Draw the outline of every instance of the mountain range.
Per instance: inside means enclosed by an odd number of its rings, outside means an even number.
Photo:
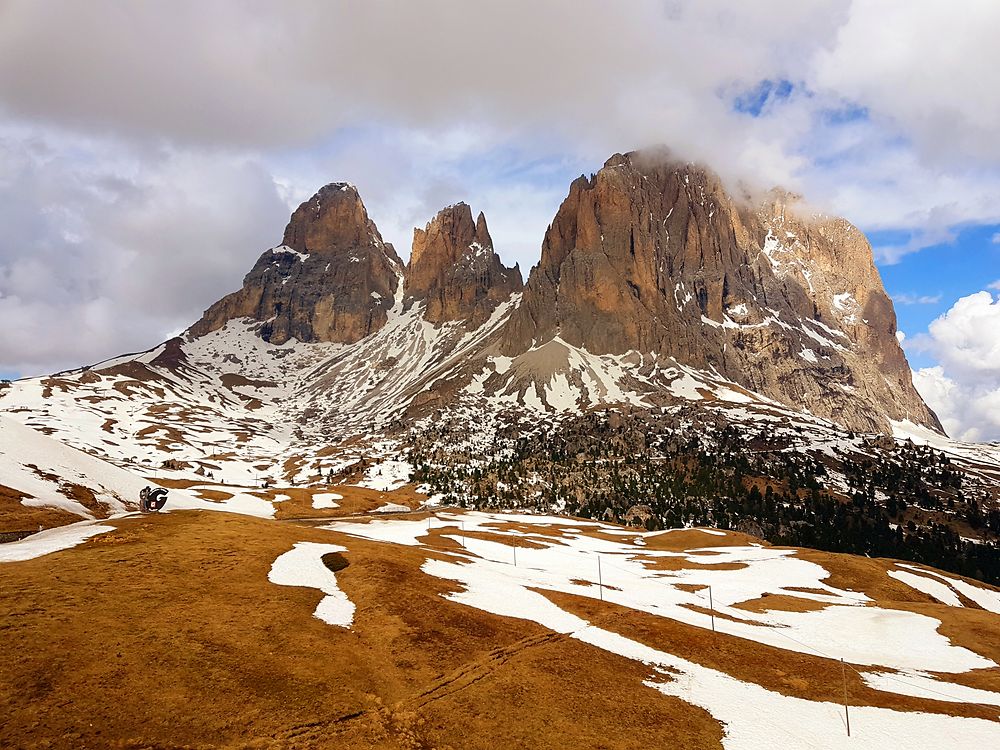
[[[0,745],[14,747],[444,748],[681,746],[695,748],[996,746],[1000,689],[1000,446],[953,442],[913,387],[888,300],[864,235],[846,221],[816,213],[793,194],[728,187],[712,171],[656,151],[614,155],[598,173],[575,180],[542,240],[540,260],[526,276],[501,261],[484,215],[463,202],[444,208],[415,234],[407,263],[380,235],[355,186],[329,183],[293,212],[280,244],[261,253],[239,289],[211,305],[189,329],[157,346],[78,369],[0,385],[0,633],[12,656],[0,668]],[[168,489],[166,507],[157,514],[136,512],[139,493],[152,484]]]
[[[484,216],[463,202],[444,208],[414,235],[408,263],[382,237],[353,184],[331,182],[294,210],[280,244],[261,253],[239,289],[216,302],[184,333],[152,349],[51,376],[17,381],[0,391],[0,409],[10,418],[125,468],[176,481],[208,478],[245,485],[358,482],[389,490],[410,482],[433,496],[478,507],[534,506],[623,521],[635,505],[650,528],[672,523],[750,523],[751,533],[808,544],[795,520],[693,503],[692,467],[712,455],[697,491],[738,498],[755,488],[800,502],[808,489],[836,508],[859,497],[872,500],[858,512],[880,529],[892,551],[903,544],[908,522],[929,533],[943,524],[956,536],[927,542],[962,558],[960,538],[991,540],[1000,530],[1000,450],[951,442],[916,390],[897,337],[895,315],[864,235],[846,220],[815,212],[800,198],[778,189],[763,193],[728,186],[707,167],[677,160],[665,148],[613,155],[596,174],[576,178],[542,239],[540,260],[526,276],[502,263]],[[950,484],[926,467],[944,461],[961,476]],[[918,477],[920,504],[898,478],[909,472]],[[834,550],[859,542],[829,541]]]
[[[198,339],[235,321],[254,321],[258,338],[269,343],[372,343],[408,313],[435,327],[432,336],[451,326],[473,336],[487,325],[494,332],[452,365],[449,376],[416,381],[421,398],[447,404],[453,391],[481,382],[485,392],[553,412],[596,405],[661,400],[688,367],[701,376],[860,431],[890,432],[890,422],[906,420],[941,432],[941,425],[913,387],[907,362],[896,338],[895,317],[864,236],[845,220],[810,213],[794,197],[776,190],[756,202],[747,195],[732,197],[714,173],[657,152],[614,155],[597,174],[575,180],[543,239],[541,258],[523,286],[519,268],[505,269],[495,249],[483,213],[475,221],[466,203],[447,207],[415,234],[410,261],[405,267],[393,247],[383,241],[354,186],[337,183],[326,186],[293,213],[281,246],[264,252],[244,281],[243,288],[214,304],[188,332],[186,340]],[[371,363],[376,372],[403,368],[421,375],[418,363],[390,355]],[[621,359],[622,374],[609,373],[606,365],[579,366],[595,356]],[[413,405],[412,390],[398,399],[397,408]],[[512,366],[499,374],[495,364],[507,358]],[[450,352],[441,350],[433,364],[441,364]],[[567,386],[553,396],[555,378]]]

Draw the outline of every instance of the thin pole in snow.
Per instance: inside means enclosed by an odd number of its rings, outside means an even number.
[[[847,734],[849,738],[851,734],[847,697],[847,691],[846,668],[843,658],[841,657],[843,686],[844,690],[844,703]]]
[[[710,605],[711,617],[712,632],[715,633],[716,631],[714,615],[715,617],[714,605],[711,586],[708,586],[709,600]]]
[[[601,559],[600,554],[597,555],[598,569],[599,581],[600,595],[600,599],[603,603],[603,584],[601,566]]]
[[[516,554],[517,546],[517,536],[513,537],[513,562],[514,566],[517,566]]]
[[[464,521],[460,521],[461,535],[463,549],[466,546],[464,528]]]

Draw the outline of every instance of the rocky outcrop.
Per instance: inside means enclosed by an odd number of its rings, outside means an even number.
[[[232,319],[249,318],[260,322],[260,336],[266,340],[279,345],[293,338],[305,342],[355,342],[377,331],[386,323],[402,274],[402,263],[391,245],[383,241],[354,186],[346,183],[333,183],[324,187],[294,212],[286,228],[282,245],[264,252],[244,280],[243,288],[211,306],[189,332],[194,338],[218,329]]]
[[[776,190],[762,199],[731,193],[714,173],[659,151],[614,155],[597,174],[575,180],[544,237],[541,256],[507,322],[493,320],[488,351],[522,358],[525,382],[517,386],[526,399],[531,379],[541,388],[568,361],[557,343],[544,357],[541,348],[555,339],[598,355],[636,353],[652,369],[678,362],[794,408],[811,412],[859,431],[887,432],[890,420],[906,419],[940,430],[940,423],[913,388],[909,366],[897,341],[895,316],[863,234],[844,220],[811,213],[796,197]],[[415,229],[411,258],[405,272],[392,247],[383,240],[352,185],[337,183],[326,186],[294,212],[280,246],[264,253],[244,281],[243,288],[214,304],[188,332],[193,338],[217,329],[233,318],[258,320],[258,335],[271,342],[358,342],[383,328],[397,298],[405,311],[421,304],[424,319],[436,325],[458,320],[469,330],[479,327],[523,285],[519,269],[502,266],[482,214],[476,220],[465,202],[444,208],[424,229]],[[464,353],[472,362],[486,358],[485,350]],[[592,402],[615,398],[605,393]]]
[[[406,271],[405,298],[408,302],[423,300],[426,304],[424,318],[433,323],[461,320],[474,327],[488,319],[497,306],[523,287],[519,267],[505,268],[495,250],[482,212],[474,222],[471,209],[466,203],[458,203],[441,210],[423,229],[415,228],[411,257]]]
[[[859,430],[887,431],[889,419],[907,419],[940,429],[937,419],[913,388],[909,368],[895,336],[895,316],[863,234],[844,220],[809,214],[792,196],[776,192],[759,202],[729,194],[718,177],[703,168],[676,161],[663,151],[614,155],[596,175],[575,180],[544,238],[541,258],[525,286],[523,298],[503,334],[503,353],[514,356],[555,337],[595,353],[638,352],[672,358],[685,365],[716,373],[760,394]]]

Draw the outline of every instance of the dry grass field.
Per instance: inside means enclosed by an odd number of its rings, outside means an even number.
[[[452,529],[433,527],[421,534],[420,545],[389,544],[316,527],[315,522],[267,520],[217,512],[177,511],[155,516],[133,516],[109,521],[116,529],[68,549],[21,562],[0,564],[0,747],[9,748],[597,748],[720,748],[725,728],[707,710],[644,685],[646,680],[665,678],[651,667],[516,617],[502,617],[444,598],[463,587],[422,571],[425,562],[464,553]],[[781,649],[588,597],[545,590],[544,596],[555,605],[604,629],[787,696],[837,703],[844,698],[838,665],[823,657]],[[977,608],[948,608],[884,574],[891,562],[803,552],[828,569],[838,585],[862,588],[882,605],[938,617],[951,642],[1000,661],[1000,617]],[[267,580],[273,562],[301,541],[345,546],[336,575],[337,585],[357,607],[351,628],[330,625],[312,615],[323,594],[314,588],[276,585]],[[997,720],[998,709],[874,691],[850,671],[846,686],[851,704]],[[649,549],[680,551],[754,541],[738,535],[713,538],[693,529],[648,538]],[[387,494],[347,488],[336,515],[355,515],[384,503]],[[808,600],[775,595],[741,604],[746,611],[816,609]],[[311,491],[290,489],[278,517],[323,516],[311,507]],[[1000,670],[995,668],[947,677],[957,683],[1000,692]],[[554,531],[517,521],[509,526],[539,537],[518,542],[526,552]],[[488,540],[494,535],[481,529],[464,539]]]

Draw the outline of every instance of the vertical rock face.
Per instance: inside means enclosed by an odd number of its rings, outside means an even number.
[[[853,429],[885,431],[889,419],[908,419],[939,429],[941,425],[913,388],[909,367],[897,341],[895,315],[874,264],[871,249],[861,232],[844,220],[806,214],[791,196],[774,192],[764,203],[732,198],[715,175],[701,168],[673,161],[663,152],[614,155],[595,176],[576,179],[544,238],[541,259],[528,278],[521,304],[506,327],[502,349],[513,355],[556,337],[595,353],[638,352],[672,357],[683,364],[712,372],[776,400],[837,421]]]
[[[422,300],[426,302],[424,317],[432,323],[460,320],[466,321],[472,326],[477,326],[486,320],[498,305],[523,287],[519,267],[505,268],[495,252],[484,215],[480,213],[477,220],[473,221],[471,209],[466,203],[459,203],[441,210],[423,230],[415,228],[411,258],[406,272],[405,299],[409,301]]]
[[[222,327],[233,318],[250,318],[261,322],[260,335],[266,340],[279,345],[293,338],[306,342],[355,342],[380,329],[385,323],[402,275],[402,264],[391,245],[383,241],[354,186],[344,183],[334,183],[324,187],[295,211],[285,230],[282,246],[264,252],[244,280],[243,288],[212,305],[189,331],[192,336],[200,336]]]

